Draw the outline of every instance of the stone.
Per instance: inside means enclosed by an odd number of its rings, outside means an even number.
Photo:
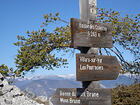
[[[49,105],[53,105],[53,104],[51,100],[52,100],[52,97],[50,97],[49,100]]]
[[[3,74],[0,74],[0,87],[3,87],[2,83],[4,79],[5,78],[1,75]]]
[[[47,100],[49,99],[45,96],[39,96],[35,99],[38,99],[43,102],[49,101]]]
[[[0,80],[3,76],[0,72]]]
[[[3,78],[2,74],[0,74],[0,105],[43,105],[45,104],[40,104],[35,101],[31,99],[26,96],[25,95],[20,89],[13,85],[9,85],[8,81],[7,80]],[[42,100],[45,100],[45,97],[42,97]]]
[[[26,89],[24,92],[24,95],[31,99],[36,98],[36,95],[32,92]]]

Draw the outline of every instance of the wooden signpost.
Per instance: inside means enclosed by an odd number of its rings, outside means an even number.
[[[96,7],[96,0],[79,0],[80,2],[80,19],[71,18],[71,27],[72,41],[71,46],[72,48],[76,48],[80,50],[82,54],[76,54],[76,77],[77,81],[82,81],[83,88],[58,88],[55,93],[51,98],[51,102],[55,105],[112,105],[111,102],[111,90],[109,89],[103,89],[99,88],[99,84],[98,80],[112,80],[117,79],[119,73],[121,68],[117,59],[115,56],[105,56],[97,55],[98,49],[99,48],[112,48],[112,29],[110,25],[109,24],[101,23],[97,23],[96,20],[97,16],[95,15],[97,14]]]
[[[101,23],[90,23],[89,21],[79,20],[81,19],[76,19],[72,18],[71,21],[71,31],[72,41],[71,46],[72,48],[85,47],[92,47],[107,48],[111,48],[112,46],[112,29],[110,25],[109,24]]]
[[[118,62],[116,57],[114,56],[105,56],[89,54],[76,54],[76,75],[77,81],[87,81],[104,80],[113,80],[117,79],[118,76],[121,68]]]
[[[111,105],[111,94],[110,96],[111,92],[110,89],[93,89],[87,88],[89,89],[79,88],[58,88],[52,98],[52,103],[55,105]]]

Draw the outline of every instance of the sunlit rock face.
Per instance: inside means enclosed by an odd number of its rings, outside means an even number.
[[[3,74],[0,74],[0,105],[42,105],[44,104],[40,104],[36,102],[24,95],[24,94],[20,89],[13,85],[9,85],[8,81],[1,75]]]

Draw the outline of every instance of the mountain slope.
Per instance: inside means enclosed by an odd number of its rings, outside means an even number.
[[[71,75],[63,75],[59,76],[52,75],[48,76],[40,76],[29,78],[20,79],[16,79],[15,85],[19,87],[22,90],[26,90],[30,91],[34,93],[38,96],[48,96],[48,97],[54,93],[57,87],[58,88],[80,88],[81,86],[81,82],[77,82],[75,79],[75,76]],[[116,87],[116,85],[122,84],[126,85],[130,85],[134,83],[134,78],[130,78],[130,77],[125,75],[121,75],[116,79],[118,80],[106,80],[100,81],[100,82],[102,86],[102,88],[112,88]]]
[[[48,97],[53,94],[57,87],[58,88],[76,88],[80,87],[79,88],[81,87],[80,82],[78,82],[71,80],[66,79],[60,80],[43,79],[42,79],[37,79],[39,80],[33,80],[27,83],[26,81],[21,81],[24,82],[22,85],[18,81],[14,84],[17,86],[22,90],[26,90],[30,91],[34,93],[38,96],[48,96]]]

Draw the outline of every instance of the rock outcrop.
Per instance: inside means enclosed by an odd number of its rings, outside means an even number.
[[[51,100],[52,98],[50,96],[49,101],[49,105],[53,105],[52,101]]]
[[[32,92],[28,90],[24,90],[23,93],[24,91],[24,95],[31,99],[35,99],[37,96]]]
[[[41,100],[43,102],[47,102],[48,100],[49,99],[45,96],[39,96],[37,97],[36,98],[36,99]]]
[[[13,85],[9,85],[8,81],[5,79],[4,78],[1,73],[0,76],[0,105],[43,105],[45,104],[40,104],[24,95],[24,94],[20,89]]]
[[[39,103],[46,105],[49,105],[49,102],[46,96],[39,96],[33,99]]]

